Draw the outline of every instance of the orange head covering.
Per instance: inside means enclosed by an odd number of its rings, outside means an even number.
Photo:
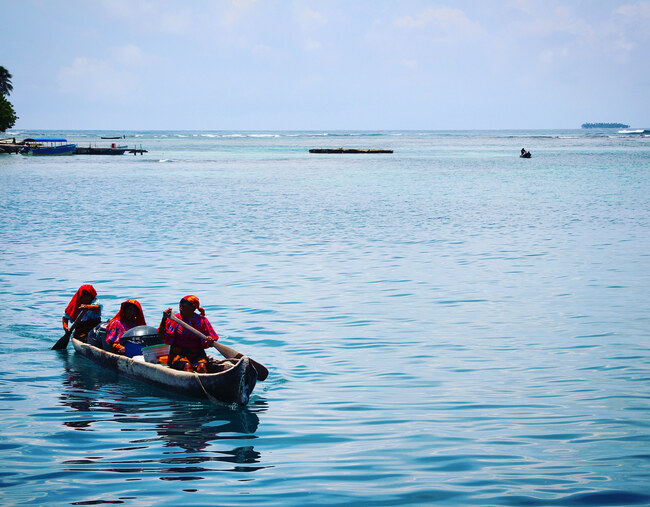
[[[93,286],[88,284],[84,284],[76,292],[66,308],[65,312],[70,318],[74,320],[78,316],[81,297],[84,292],[89,294],[92,296],[92,300],[96,299],[97,293]]]
[[[200,306],[199,298],[193,295],[189,295],[182,298],[192,304],[196,310],[198,310],[201,315],[205,317],[205,310],[201,307]]]
[[[125,305],[130,304],[136,307],[138,313],[136,319],[136,325],[139,326],[146,325],[145,318],[140,304],[137,300],[133,299],[129,299],[121,303],[120,309],[117,313],[109,322],[109,324],[117,319],[121,321],[122,315],[121,315],[125,308]]]

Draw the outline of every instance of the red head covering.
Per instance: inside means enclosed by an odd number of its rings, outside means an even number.
[[[201,307],[200,306],[199,298],[193,295],[189,295],[182,298],[192,304],[196,310],[198,310],[202,316],[205,316],[205,310]]]
[[[81,304],[80,300],[83,293],[87,293],[91,295],[93,301],[96,297],[97,293],[93,286],[88,284],[84,284],[76,292],[66,308],[65,312],[71,319],[75,320],[78,315],[79,311],[79,307]]]
[[[146,325],[145,318],[140,304],[137,300],[133,299],[129,299],[121,303],[120,309],[117,313],[109,322],[110,323],[116,320],[121,320],[121,315],[124,310],[126,304],[131,304],[137,308],[138,314],[136,318],[136,326]]]

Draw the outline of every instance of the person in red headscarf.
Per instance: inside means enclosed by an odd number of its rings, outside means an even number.
[[[80,321],[76,324],[74,332],[75,337],[83,340],[87,336],[88,332],[101,322],[101,314],[102,306],[96,302],[97,294],[95,289],[92,285],[86,284],[80,287],[73,296],[65,310],[62,320],[63,329],[67,332],[69,329],[70,321],[75,321],[81,312],[81,310],[86,310],[82,316]]]
[[[175,316],[199,331],[206,336],[208,340],[203,340],[167,317],[172,314],[172,309],[168,308],[164,312],[158,332],[165,344],[171,345],[168,357],[168,365],[175,369],[192,372],[207,373],[210,360],[204,349],[211,347],[219,338],[209,321],[205,316],[205,312],[196,296],[190,295],[180,300],[179,307],[180,312]]]
[[[110,320],[106,328],[106,342],[114,353],[125,355],[125,348],[120,342],[122,335],[131,328],[138,326],[146,325],[145,318],[140,303],[134,299],[130,299],[121,303],[120,309],[116,315]]]

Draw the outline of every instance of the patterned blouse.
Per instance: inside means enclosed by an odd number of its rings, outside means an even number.
[[[131,326],[125,325],[118,319],[110,322],[106,329],[106,342],[110,345],[115,343],[120,344],[120,339],[125,332],[132,328],[137,326],[137,323]]]
[[[169,319],[167,319],[165,326],[165,336],[164,343],[170,345],[185,348],[202,348],[204,349],[209,347],[208,343],[184,328],[180,325]],[[206,336],[216,341],[219,337],[211,325],[208,319],[198,314],[194,314],[192,318],[186,323],[199,331]],[[175,316],[182,320],[179,312]]]

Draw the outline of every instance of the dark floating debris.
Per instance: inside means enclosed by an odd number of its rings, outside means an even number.
[[[367,154],[384,153],[393,153],[393,150],[387,149],[366,149],[344,148],[315,148],[309,150],[309,153],[326,154],[354,153],[363,153]]]

